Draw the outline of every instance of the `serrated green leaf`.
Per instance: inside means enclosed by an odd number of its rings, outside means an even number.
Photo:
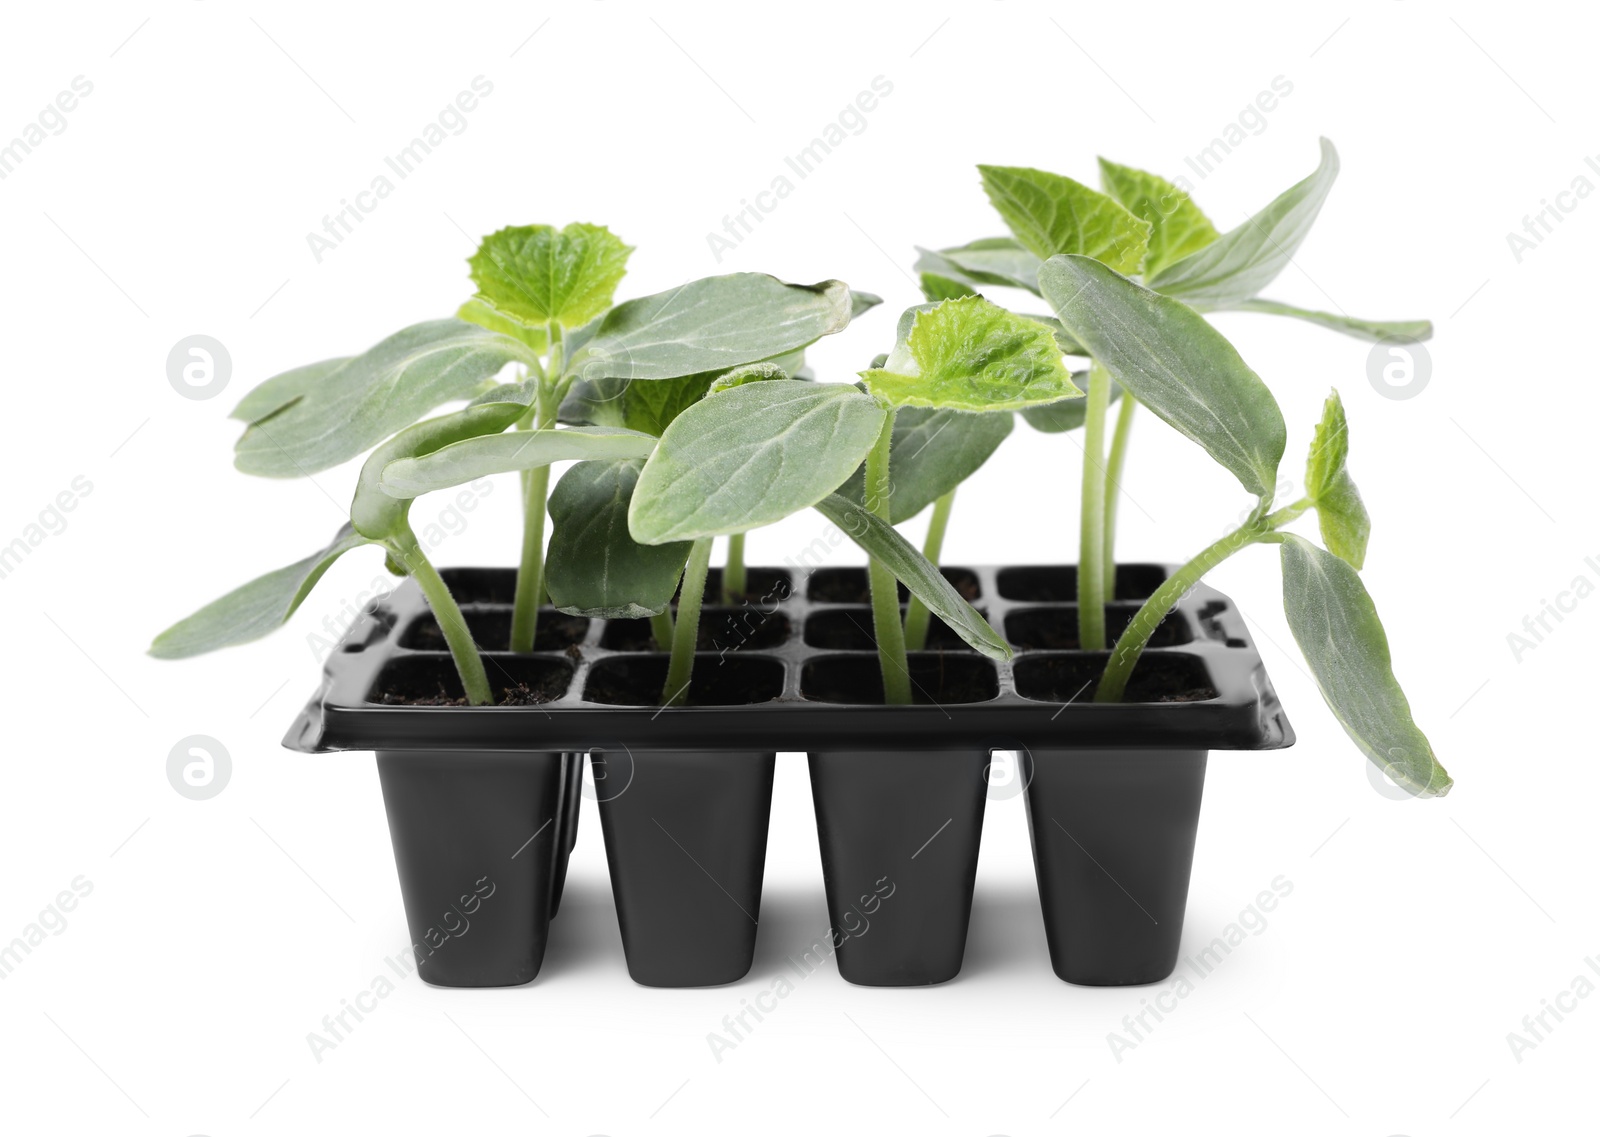
[[[832,494],[816,503],[815,507],[875,560],[887,567],[907,589],[976,651],[995,659],[1010,659],[1012,649],[974,608],[960,596],[934,565],[930,562],[887,522],[863,506],[838,494]]]
[[[609,309],[633,249],[602,226],[574,222],[559,230],[549,225],[506,227],[486,237],[468,263],[480,297],[498,313],[528,326],[555,322],[565,327],[579,327]]]
[[[1218,231],[1185,191],[1157,175],[1100,158],[1099,163],[1103,189],[1133,213],[1151,225],[1148,248],[1141,271],[1148,278],[1168,265],[1198,251],[1218,239]]]
[[[913,310],[909,326],[902,322],[901,340],[881,368],[861,372],[862,380],[875,395],[893,405],[933,407],[980,412],[1017,409],[1081,395],[1062,360],[1062,353],[1050,328],[999,307],[977,295],[947,301]]]
[[[635,540],[653,544],[739,532],[772,523],[818,501],[839,486],[861,462],[878,437],[886,411],[853,386],[812,384],[795,380],[773,380],[736,387],[707,398],[689,408],[669,426],[639,479],[630,510],[630,528]]]
[[[1402,337],[1420,342],[1432,338],[1433,326],[1429,320],[1401,321],[1373,321],[1300,308],[1270,300],[1255,298],[1235,304],[1233,310],[1288,316],[1338,331],[1364,341],[1376,342],[1388,337]]]
[[[369,542],[346,523],[327,547],[300,561],[264,575],[232,591],[170,627],[155,638],[149,651],[153,657],[165,659],[185,658],[261,638],[286,622],[329,568],[343,554]]]
[[[382,469],[377,486],[390,498],[407,499],[500,473],[522,471],[568,460],[615,460],[647,457],[658,442],[653,436],[630,430],[597,426],[501,432],[475,428],[475,424],[463,422],[456,436],[412,453],[396,452]]]
[[[1328,706],[1363,753],[1400,786],[1419,796],[1443,796],[1453,784],[1412,716],[1409,704],[1393,673],[1387,638],[1373,603],[1356,571],[1337,557],[1294,535],[1283,534],[1281,548],[1284,604],[1289,623]]]
[[[1342,403],[1335,390],[1326,401],[1322,418],[1316,429],[1308,459],[1305,479],[1307,496],[1316,504],[1321,533],[1329,550],[1359,570],[1363,567],[1371,525],[1364,503],[1347,469],[1348,431]]]
[[[1013,429],[1013,416],[1005,412],[979,414],[919,407],[904,407],[896,411],[890,453],[890,521],[895,525],[910,518],[965,481],[988,460]],[[865,471],[860,466],[836,493],[860,505],[865,503]]]
[[[499,310],[491,301],[481,296],[475,296],[462,304],[455,314],[457,318],[512,337],[528,345],[535,353],[542,355],[549,349],[548,324],[543,322],[531,325]]]
[[[1061,253],[1091,256],[1122,272],[1137,273],[1145,255],[1151,226],[1112,198],[1067,177],[1029,168],[979,165],[985,192],[1022,245],[1042,260]]]
[[[1077,429],[1085,423],[1087,411],[1087,399],[1076,399],[1025,409],[1020,412],[1025,421],[1033,428],[1044,433],[1062,433]],[[1109,403],[1115,403],[1123,394],[1121,387],[1113,380],[1110,384]],[[1087,388],[1088,372],[1073,372],[1074,383]]]
[[[1065,326],[1125,390],[1179,431],[1203,447],[1257,497],[1270,498],[1286,442],[1286,428],[1275,398],[1229,342],[1197,312],[1180,302],[1151,291],[1085,256],[1052,257],[1041,270],[1041,287]]]
[[[646,545],[633,541],[628,528],[628,510],[643,463],[639,460],[578,462],[561,477],[548,501],[553,526],[546,567],[546,582],[552,604],[563,613],[600,618],[639,618],[664,612],[676,589],[693,542]]]
[[[459,319],[443,319],[410,326],[318,378],[298,398],[266,418],[253,421],[236,444],[235,464],[242,472],[271,477],[296,477],[315,473],[356,457],[445,402],[471,398],[509,362],[530,363],[534,357],[526,344]]]
[[[1287,266],[1310,229],[1337,176],[1340,166],[1334,146],[1325,138],[1321,140],[1322,159],[1316,171],[1279,196],[1263,210],[1201,250],[1146,276],[1146,283],[1156,291],[1183,300],[1201,311],[1232,307],[1254,297]]]
[[[341,357],[302,366],[269,378],[248,392],[228,416],[250,425],[267,419],[308,394],[316,391],[326,379],[348,363],[350,357]]]
[[[567,372],[589,382],[609,378],[661,380],[710,371],[721,372],[743,364],[771,359],[796,350],[848,325],[852,308],[851,291],[840,281],[828,281],[809,286],[787,284],[763,273],[739,273],[698,280],[669,291],[619,304],[607,314],[592,338],[571,356]]]

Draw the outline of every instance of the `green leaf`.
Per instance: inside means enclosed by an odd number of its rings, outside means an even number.
[[[460,306],[456,313],[457,318],[512,337],[526,344],[537,354],[542,355],[549,349],[548,323],[529,324],[496,308],[492,302],[481,296],[475,296]]]
[[[592,338],[572,356],[568,372],[588,381],[610,378],[657,380],[728,369],[747,363],[768,360],[803,347],[849,324],[853,294],[841,281],[828,281],[809,286],[787,284],[764,274],[740,273],[697,280],[669,291],[623,303],[609,312]]]
[[[388,497],[407,499],[500,473],[533,469],[564,460],[612,460],[648,457],[658,440],[642,432],[599,426],[494,432],[473,429],[464,423],[461,435],[412,454],[395,454],[381,472],[379,487]]]
[[[976,239],[966,245],[943,250],[938,254],[974,281],[985,284],[1019,288],[1038,294],[1037,271],[1042,262],[1040,257],[1012,237]]]
[[[327,378],[349,362],[349,357],[342,357],[302,366],[267,379],[248,392],[232,411],[229,417],[250,424],[263,421],[317,389]]]
[[[1013,429],[1013,415],[1003,412],[981,414],[906,406],[895,413],[890,455],[890,520],[894,525],[913,517],[944,494],[956,488],[985,463]],[[865,503],[865,471],[859,467],[836,493],[856,503]],[[1082,405],[1082,399],[1033,410],[1051,410],[1056,405]]]
[[[1232,307],[1255,296],[1287,266],[1307,234],[1337,176],[1340,166],[1334,146],[1325,138],[1321,140],[1322,159],[1316,171],[1279,196],[1263,210],[1201,250],[1146,276],[1146,284],[1159,292],[1183,300],[1202,311]]]
[[[1035,429],[1045,433],[1062,433],[1077,429],[1086,421],[1087,399],[1075,399],[1025,409],[1020,412],[1025,421]],[[1113,380],[1110,385],[1109,403],[1113,403],[1123,395],[1122,388]],[[1073,373],[1074,382],[1086,387],[1088,371]]]
[[[887,567],[907,589],[976,651],[995,659],[1010,659],[1012,650],[979,613],[957,593],[936,567],[898,533],[891,525],[863,506],[838,494],[832,494],[814,506],[875,560]]]
[[[1338,393],[1334,390],[1326,400],[1323,416],[1316,429],[1308,459],[1305,479],[1307,496],[1316,504],[1320,529],[1328,549],[1359,571],[1363,566],[1371,525],[1362,499],[1346,467],[1348,451],[1348,432],[1345,414]]]
[[[1401,321],[1372,321],[1299,308],[1271,300],[1255,298],[1234,305],[1235,310],[1281,315],[1299,319],[1347,334],[1361,340],[1376,342],[1388,337],[1402,337],[1420,342],[1432,338],[1433,326],[1429,320]]]
[[[850,295],[851,303],[851,318],[855,319],[871,309],[883,303],[882,297],[868,292],[852,290]]]
[[[393,464],[423,457],[452,444],[482,435],[497,435],[527,413],[528,405],[508,396],[508,401],[478,404],[410,426],[374,450],[363,465],[351,505],[351,522],[357,531],[373,541],[388,542],[409,533],[408,514],[412,499],[431,488],[443,488],[473,479],[474,474],[408,493],[397,482],[392,493],[384,478]]]
[[[552,604],[564,613],[601,618],[634,618],[655,615],[666,609],[676,589],[693,542],[646,545],[633,541],[628,528],[628,509],[644,462],[637,460],[579,462],[565,473],[548,499],[553,526],[546,569],[546,582]]]
[[[1147,278],[1170,264],[1198,251],[1218,239],[1219,235],[1213,224],[1194,203],[1188,194],[1160,176],[1100,158],[1099,163],[1103,188],[1133,213],[1151,225],[1149,244],[1142,268]]]
[[[860,373],[871,392],[892,405],[936,407],[972,411],[1010,410],[1082,395],[1064,364],[1060,348],[1049,328],[999,307],[977,295],[947,301],[912,312],[909,328],[902,321],[902,338],[881,368]]]
[[[1093,257],[1124,273],[1137,273],[1145,255],[1151,226],[1114,199],[1064,176],[1029,168],[979,165],[985,192],[1022,245],[1041,259],[1060,254],[1077,254]]]
[[[170,627],[155,638],[149,650],[152,656],[163,659],[185,658],[261,638],[287,621],[331,565],[343,554],[369,542],[346,523],[327,547],[300,561],[260,577],[232,591]]]
[[[843,483],[876,442],[886,412],[869,396],[847,385],[820,385],[794,380],[774,380],[740,386],[707,398],[688,409],[669,426],[642,473],[629,512],[633,538],[651,544],[747,531],[779,520],[820,500]]]
[[[769,362],[761,362],[735,368],[717,377],[710,386],[708,394],[713,394],[750,383],[772,380],[782,380],[792,378],[780,365]]]
[[[659,437],[682,412],[702,399],[718,376],[714,371],[673,379],[630,382],[622,379],[625,388],[621,401],[624,427]],[[602,385],[618,381],[601,380]]]
[[[1087,256],[1052,257],[1041,270],[1041,284],[1059,319],[1121,386],[1170,425],[1202,446],[1258,497],[1270,499],[1286,441],[1286,427],[1275,398],[1227,340],[1192,308],[1141,286]]]
[[[957,279],[930,272],[920,272],[919,277],[919,285],[926,299],[930,302],[959,298],[964,296],[977,294],[976,288]]]
[[[295,477],[315,473],[356,457],[444,402],[470,398],[509,362],[532,363],[534,356],[526,344],[459,319],[443,319],[410,326],[316,378],[314,385],[284,383],[283,390],[298,386],[299,397],[268,417],[253,421],[236,445],[235,465],[243,472],[270,477]],[[267,382],[276,385],[284,375]]]
[[[485,238],[468,262],[480,298],[501,314],[528,326],[556,322],[565,327],[578,327],[609,309],[615,291],[626,271],[627,260],[633,249],[603,227],[575,222],[559,230],[546,224],[505,228]]]
[[[1030,313],[1022,313],[1023,318],[1041,323],[1050,328],[1061,351],[1066,354],[1088,357],[1089,353],[1087,349],[1077,342],[1056,317]]]
[[[1373,603],[1356,571],[1341,559],[1296,536],[1286,533],[1280,536],[1284,602],[1289,624],[1329,707],[1363,753],[1400,786],[1419,796],[1443,796],[1453,783],[1414,720],[1407,700],[1392,671],[1388,641]]]

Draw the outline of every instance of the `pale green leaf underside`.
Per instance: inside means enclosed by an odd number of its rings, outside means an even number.
[[[1418,796],[1443,796],[1453,781],[1438,761],[1429,742],[1413,720],[1408,701],[1393,674],[1387,638],[1370,597],[1355,570],[1339,558],[1298,537],[1284,533],[1281,548],[1284,603],[1290,627],[1330,708],[1360,750],[1399,785]]]
[[[841,281],[828,281],[809,286],[787,284],[764,274],[740,273],[697,280],[670,291],[621,303],[607,314],[592,338],[572,357],[568,371],[589,382],[609,378],[658,380],[732,368],[790,353],[849,325],[853,294]]]
[[[1257,214],[1197,252],[1146,277],[1146,283],[1156,291],[1181,299],[1202,311],[1233,307],[1254,297],[1287,266],[1310,229],[1339,172],[1338,156],[1332,144],[1325,138],[1321,140],[1321,162],[1315,172],[1285,192]]]
[[[1399,337],[1422,342],[1432,337],[1434,327],[1429,320],[1397,321],[1374,321],[1300,308],[1283,303],[1255,297],[1232,306],[1234,310],[1280,315],[1298,319],[1337,331],[1365,341],[1376,342],[1388,337]]]
[[[1099,162],[1104,190],[1152,227],[1142,271],[1147,278],[1168,265],[1200,250],[1218,239],[1219,233],[1187,193],[1157,175],[1100,158]]]
[[[1062,352],[1050,328],[999,307],[978,296],[969,296],[915,309],[909,327],[882,367],[860,373],[869,390],[892,405],[934,407],[978,412],[1017,409],[1082,395],[1062,360]]]
[[[645,433],[618,428],[590,426],[555,429],[521,430],[475,436],[453,441],[422,456],[398,458],[383,466],[380,487],[385,494],[397,498],[411,498],[500,473],[532,469],[566,460],[613,460],[649,457],[658,439]]]
[[[542,355],[549,349],[548,323],[529,324],[498,309],[486,297],[476,296],[462,304],[455,314],[457,318],[512,337],[528,345],[535,352]]]
[[[676,589],[693,542],[646,545],[633,541],[628,528],[628,509],[643,463],[636,460],[578,462],[563,475],[549,498],[549,511],[553,525],[546,565],[546,585],[553,605],[561,612],[598,618],[639,618],[664,612]]]
[[[897,524],[914,516],[945,494],[956,488],[983,465],[1013,429],[1013,415],[1003,412],[979,414],[929,408],[905,407],[896,412],[891,446],[889,507],[891,523]],[[858,468],[836,493],[858,504],[864,503],[864,468]],[[1032,409],[1049,410],[1060,404],[1082,406],[1084,399]]]
[[[777,521],[833,492],[860,463],[877,439],[886,411],[851,385],[820,385],[794,380],[772,380],[732,388],[693,405],[669,426],[641,475],[630,509],[630,529],[635,539],[652,544],[744,531]]]
[[[979,239],[962,246],[941,250],[940,255],[969,278],[979,283],[1019,288],[1038,294],[1037,271],[1042,259],[1014,238],[1001,237]]]
[[[1054,257],[1041,269],[1041,284],[1059,319],[1121,386],[1170,425],[1199,444],[1258,497],[1270,497],[1286,442],[1285,424],[1275,398],[1227,340],[1200,315],[1182,303],[1146,289],[1089,257]]]
[[[1029,168],[979,165],[985,192],[1020,243],[1041,259],[1064,253],[1091,256],[1124,273],[1137,273],[1145,255],[1151,226],[1112,198],[1065,176]]]
[[[251,425],[270,417],[319,387],[327,377],[333,374],[350,361],[350,357],[341,357],[302,366],[269,378],[248,392],[228,416]]]
[[[185,658],[261,638],[287,621],[331,565],[343,554],[369,542],[346,523],[327,547],[300,561],[264,575],[232,591],[170,627],[155,638],[149,651],[153,657],[165,659]]]
[[[838,494],[833,494],[816,503],[816,508],[871,557],[883,565],[937,616],[978,652],[995,659],[1010,659],[1012,650],[979,613],[968,604],[933,565],[886,521],[864,507]]]
[[[631,248],[602,226],[574,222],[559,230],[547,225],[508,227],[486,237],[468,263],[479,295],[498,312],[530,326],[556,322],[566,327],[580,326],[606,311],[624,274]]]
[[[318,377],[317,382],[279,412],[251,423],[236,445],[235,465],[243,472],[270,477],[296,477],[315,473],[356,457],[445,402],[470,398],[509,362],[529,363],[534,357],[525,343],[454,318],[417,324],[398,332],[363,354]]]

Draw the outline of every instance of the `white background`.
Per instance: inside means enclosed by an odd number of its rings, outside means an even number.
[[[562,5],[14,5],[0,37],[0,141],[19,131],[80,74],[94,90],[0,185],[5,395],[3,544],[81,474],[93,491],[1,586],[9,714],[0,825],[0,940],[10,941],[81,874],[94,890],[0,985],[0,1078],[7,1131],[166,1134],[473,1131],[590,1134],[756,1132],[1489,1134],[1591,1128],[1600,998],[1589,998],[1519,1063],[1505,1038],[1600,956],[1593,817],[1594,597],[1518,661],[1506,637],[1580,575],[1600,583],[1593,510],[1594,284],[1600,199],[1586,198],[1519,264],[1506,237],[1581,174],[1600,144],[1587,6],[1292,5],[970,5],[638,6],[607,2]],[[1212,577],[1244,609],[1301,738],[1292,751],[1212,757],[1183,950],[1208,942],[1280,873],[1295,890],[1255,935],[1120,1064],[1106,1041],[1150,991],[1068,987],[1049,971],[1020,799],[989,809],[965,972],[938,990],[867,990],[819,972],[719,1064],[705,1038],[827,922],[803,758],[780,757],[757,965],[742,985],[704,991],[644,990],[627,980],[592,802],[542,975],[525,989],[451,992],[409,980],[319,1065],[305,1038],[407,940],[373,761],[365,755],[294,756],[277,743],[318,674],[306,637],[381,571],[374,553],[347,557],[288,627],[266,642],[180,665],[144,657],[152,633],[234,584],[321,546],[338,522],[355,466],[284,484],[233,472],[228,409],[251,384],[288,366],[353,351],[460,303],[476,236],[509,223],[600,221],[637,246],[622,297],[731,269],[846,280],[888,303],[811,353],[823,379],[842,380],[890,344],[915,244],[946,245],[1001,232],[972,169],[977,161],[1041,166],[1093,182],[1096,154],[1175,175],[1279,75],[1294,91],[1194,191],[1199,204],[1226,229],[1314,168],[1319,133],[1338,144],[1345,170],[1308,242],[1269,295],[1311,307],[1436,322],[1430,385],[1408,401],[1385,397],[1368,381],[1368,345],[1305,325],[1251,314],[1216,318],[1278,395],[1291,428],[1291,478],[1329,386],[1343,391],[1353,434],[1352,468],[1375,520],[1366,578],[1390,630],[1399,674],[1457,787],[1446,801],[1398,802],[1379,794],[1290,650],[1271,551],[1248,552]],[[948,561],[1062,562],[1076,544],[1077,445],[1021,427],[956,502]],[[1182,559],[1218,535],[1249,503],[1198,450],[1146,415],[1136,425],[1119,548],[1124,559]],[[480,74],[494,93],[321,264],[305,238]],[[880,74],[894,93],[733,252],[716,262],[706,238]],[[517,544],[513,483],[505,479],[438,556],[443,564],[512,563]],[[194,332],[222,340],[234,361],[229,389],[207,402],[179,397],[164,372],[168,349]],[[211,801],[186,801],[166,782],[167,751],[189,734],[213,735],[233,756],[232,782]],[[752,536],[752,563],[781,561],[822,530],[812,514]]]

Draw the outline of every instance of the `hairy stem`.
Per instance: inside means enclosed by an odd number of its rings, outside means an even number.
[[[663,706],[680,705],[686,701],[692,673],[703,596],[712,548],[712,538],[699,538],[693,543],[684,572],[680,591],[678,611],[672,635],[672,652],[661,700]]]
[[[953,489],[936,500],[923,549],[924,556],[937,568],[942,552],[942,547],[956,491]],[[905,621],[905,638],[907,651],[919,651],[924,649],[930,621],[930,611],[920,599],[914,596],[909,601]]]
[[[901,622],[896,578],[886,566],[874,558],[869,560],[869,578],[874,624],[874,633],[879,655],[886,705],[906,705],[912,702],[911,686],[907,662],[905,632]],[[890,521],[890,453],[893,431],[894,414],[891,410],[885,417],[879,437],[865,462],[865,501],[868,509],[886,522]]]
[[[1125,464],[1129,437],[1134,416],[1138,403],[1128,392],[1123,391],[1106,467],[1106,491],[1103,544],[1104,580],[1109,593],[1108,599],[1114,599],[1116,578],[1115,540],[1122,474]]]
[[[545,522],[549,484],[549,466],[541,466],[524,472],[522,479],[524,514],[521,555],[515,589],[510,649],[514,652],[531,652],[535,641],[538,609],[545,595],[544,567]],[[534,430],[554,429],[557,412],[557,401],[547,383],[540,379],[532,424]],[[561,346],[558,338],[552,347],[548,374],[559,375],[561,364]],[[518,428],[526,428],[525,421]]]
[[[744,556],[745,546],[745,533],[730,534],[727,540],[727,553],[722,578],[721,598],[724,605],[736,604],[746,591],[746,577]]]
[[[1147,599],[1117,641],[1094,695],[1095,702],[1117,702],[1122,699],[1129,677],[1155,630],[1183,595],[1196,585],[1206,573],[1239,550],[1264,539],[1311,508],[1313,503],[1308,499],[1302,499],[1267,516],[1257,516],[1215,542],[1182,566]]]
[[[658,650],[663,651],[671,651],[674,632],[674,624],[670,609],[664,609],[662,612],[650,617],[652,633]]]
[[[1079,641],[1084,650],[1099,651],[1105,648],[1105,606],[1107,595],[1105,539],[1106,533],[1106,500],[1105,431],[1110,389],[1110,374],[1096,362],[1089,370],[1085,425],[1078,569]]]
[[[389,550],[417,582],[445,638],[469,702],[474,705],[485,705],[494,701],[481,656],[457,604],[444,581],[415,540],[408,535],[407,539],[391,546]]]

